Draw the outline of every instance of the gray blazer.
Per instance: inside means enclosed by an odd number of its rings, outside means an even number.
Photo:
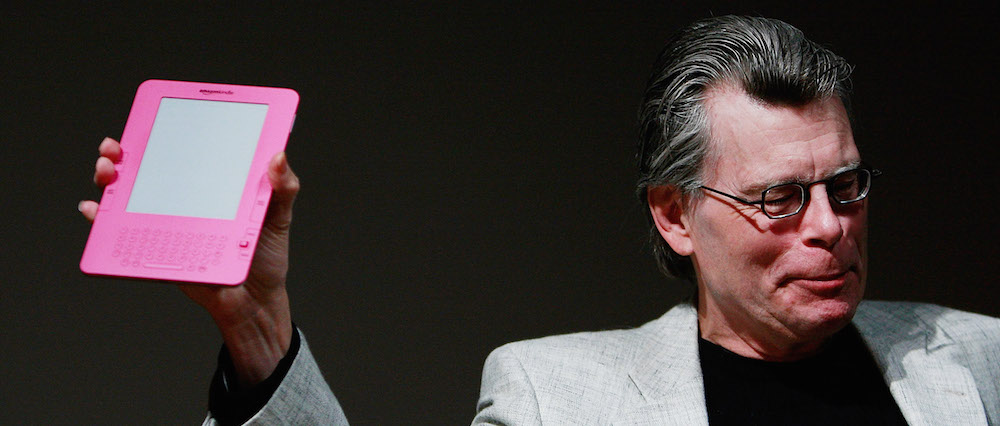
[[[475,424],[535,425],[540,424],[705,425],[708,421],[698,352],[696,310],[689,304],[678,305],[658,319],[635,329],[570,334],[512,343],[496,349],[486,360]],[[891,392],[909,425],[1000,425],[1000,319],[948,309],[934,305],[910,303],[862,302],[853,321],[881,369]],[[348,423],[304,344],[297,359],[272,399],[249,423],[254,424],[342,424]]]
[[[658,319],[636,329],[572,334],[513,343],[495,349],[486,361],[475,423],[528,425],[554,424],[704,425],[708,422],[697,340],[697,316],[693,305],[678,305]],[[909,425],[1000,425],[1000,319],[957,311],[933,305],[908,303],[862,302],[853,321],[880,366],[890,390]]]

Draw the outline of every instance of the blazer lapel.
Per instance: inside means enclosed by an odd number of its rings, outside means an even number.
[[[650,338],[644,343],[636,358],[636,367],[629,373],[629,377],[642,395],[643,402],[622,410],[623,417],[614,424],[645,425],[707,425],[708,421],[704,392],[703,380],[698,353],[697,336],[697,316],[695,308],[689,304],[681,304],[668,311],[664,316],[648,325]]]
[[[974,379],[968,369],[954,361],[957,348],[950,337],[942,330],[914,313],[912,309],[898,308],[893,312],[894,307],[903,305],[872,303],[863,303],[854,319],[854,323],[880,366],[891,393],[909,425],[934,425],[951,424],[972,425],[987,424],[986,416]]]
[[[914,314],[912,305],[863,302],[854,319],[854,323],[882,371],[891,393],[908,423],[912,425],[940,425],[944,424],[987,425],[987,419],[974,379],[968,369],[956,362],[958,349],[946,332],[936,327],[929,316]],[[621,418],[614,424],[629,425],[708,425],[708,420],[697,343],[697,313],[691,304],[681,304],[668,311],[663,317],[647,325],[650,329],[649,337],[638,354],[635,367],[628,375],[642,396],[642,402],[623,409]]]

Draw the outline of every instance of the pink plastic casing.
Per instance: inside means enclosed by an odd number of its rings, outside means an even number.
[[[80,264],[81,271],[88,274],[225,285],[236,285],[245,281],[271,194],[271,188],[266,176],[269,160],[284,149],[293,124],[299,97],[292,89],[158,80],[149,80],[140,84],[121,139],[123,158],[115,167],[117,174],[115,180],[105,188]],[[235,220],[226,220],[150,214],[129,213],[125,210],[160,103],[163,97],[188,99],[268,104],[268,109],[256,150],[251,164]]]

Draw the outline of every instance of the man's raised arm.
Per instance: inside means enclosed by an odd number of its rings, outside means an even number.
[[[288,266],[289,238],[293,203],[300,186],[298,179],[289,166],[283,151],[272,158],[268,167],[268,176],[273,192],[246,282],[229,287],[188,284],[178,285],[187,296],[207,310],[221,332],[231,363],[231,371],[235,377],[221,377],[228,392],[242,393],[262,384],[269,378],[285,357],[296,333],[291,322],[289,302],[285,285]],[[294,415],[296,422],[309,422],[311,412],[323,423],[347,423],[339,405],[327,386],[306,347],[303,343],[286,370],[282,368],[285,377],[275,377],[276,389],[269,389],[274,397],[264,398],[265,405],[250,420],[267,416],[280,419],[282,413],[273,411],[296,407]],[[113,164],[121,160],[122,150],[117,141],[106,137],[99,146],[100,155],[95,166],[94,183],[103,188],[117,177]],[[98,213],[98,202],[86,200],[79,203],[78,210],[92,222]],[[309,398],[301,401],[288,400],[296,398]]]

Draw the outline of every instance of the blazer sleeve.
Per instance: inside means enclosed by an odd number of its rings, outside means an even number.
[[[287,373],[271,397],[263,407],[244,424],[249,425],[297,425],[312,424],[335,425],[348,425],[348,422],[339,403],[324,379],[309,349],[304,336],[299,331],[301,340],[298,352]],[[218,426],[219,422],[213,418],[210,411],[202,426]]]
[[[473,421],[473,425],[541,425],[541,416],[534,388],[521,362],[508,344],[494,350],[488,357],[485,363],[481,385],[480,396],[477,406],[477,414]]]

